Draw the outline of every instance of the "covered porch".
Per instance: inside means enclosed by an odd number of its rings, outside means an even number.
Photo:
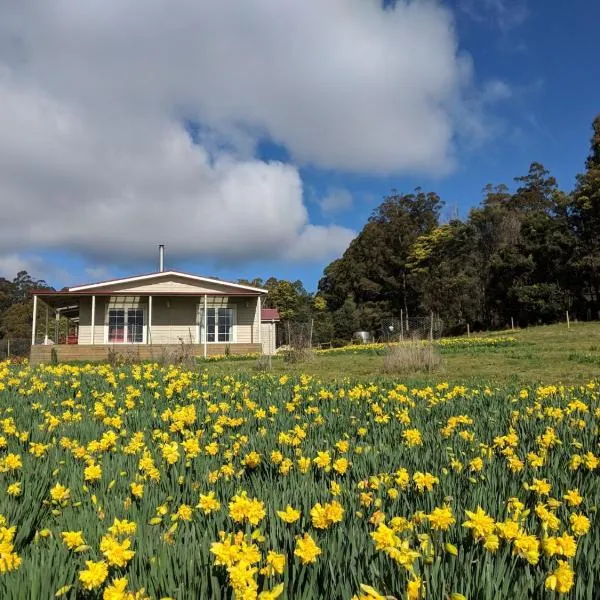
[[[40,291],[34,294],[31,359],[32,363],[50,362],[54,350],[58,361],[106,361],[111,354],[125,355],[135,360],[153,360],[184,348],[187,355],[206,357],[223,354],[261,353],[264,349],[261,337],[261,294],[228,290],[226,294],[217,292],[200,294],[165,292],[117,291],[111,290],[71,291],[54,292]],[[45,320],[39,323],[40,315],[45,315]]]

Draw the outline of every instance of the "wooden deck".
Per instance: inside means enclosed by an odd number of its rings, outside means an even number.
[[[59,362],[83,361],[88,362],[107,362],[111,351],[117,354],[135,361],[143,361],[164,360],[170,357],[175,361],[182,352],[181,344],[153,345],[79,345],[57,344],[55,345],[38,345],[32,346],[30,356],[30,363],[34,365],[42,363],[47,364],[51,362],[52,349],[56,350],[57,358]],[[207,344],[207,352],[209,356],[226,354],[228,346],[231,354],[263,353],[261,344],[240,343],[224,344],[214,344]],[[197,357],[203,357],[205,347],[201,344],[185,345],[184,352],[190,352]]]

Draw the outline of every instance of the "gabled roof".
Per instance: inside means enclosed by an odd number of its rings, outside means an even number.
[[[261,308],[261,321],[279,321],[280,317],[278,309],[274,308]]]
[[[89,291],[97,289],[108,288],[116,284],[133,283],[145,281],[151,279],[156,279],[172,277],[179,277],[190,281],[211,284],[216,284],[242,290],[266,294],[267,290],[260,288],[234,283],[217,279],[204,277],[176,271],[164,271],[112,280],[77,286],[68,288],[68,292],[78,292]]]

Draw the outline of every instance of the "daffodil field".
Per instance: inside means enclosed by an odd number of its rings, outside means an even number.
[[[416,599],[449,600],[555,598],[599,599],[600,595],[600,505],[599,385],[520,387],[453,386],[411,387],[387,378],[361,383],[346,380],[324,384],[309,376],[292,378],[261,374],[230,377],[149,365],[132,366],[39,366],[0,363],[0,599],[101,598],[105,600],[178,599]]]
[[[438,339],[433,341],[433,345],[438,348],[441,352],[446,354],[463,351],[477,352],[480,351],[487,352],[497,350],[516,345],[520,342],[514,337],[510,336],[498,336],[494,337],[464,337],[444,338]],[[415,343],[414,341],[405,341],[403,342],[397,342],[393,344],[378,342],[363,344],[355,344],[344,346],[337,348],[328,348],[316,350],[316,355],[361,354],[383,354],[389,350],[393,346],[406,344],[409,345]],[[421,340],[416,343],[429,344],[428,340]]]

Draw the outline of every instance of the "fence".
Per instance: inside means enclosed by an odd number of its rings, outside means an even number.
[[[31,339],[0,339],[0,361],[10,358],[24,358],[29,356],[31,345]]]
[[[389,317],[382,319],[381,328],[381,335],[382,341],[391,342],[415,339],[438,339],[442,337],[444,325],[442,320],[438,316],[433,313],[426,317],[409,317],[405,316],[401,313],[400,317],[396,316]]]
[[[419,316],[407,317],[402,310],[399,316],[391,316],[383,318],[373,330],[361,332],[373,342],[391,343],[400,341],[434,339],[441,339],[444,329],[444,323],[435,313],[428,316]],[[337,338],[329,340],[313,340],[313,321],[305,322],[286,322],[282,330],[285,335],[284,339],[278,342],[291,347],[310,347],[321,349],[364,343],[365,339],[355,335],[351,338]]]

